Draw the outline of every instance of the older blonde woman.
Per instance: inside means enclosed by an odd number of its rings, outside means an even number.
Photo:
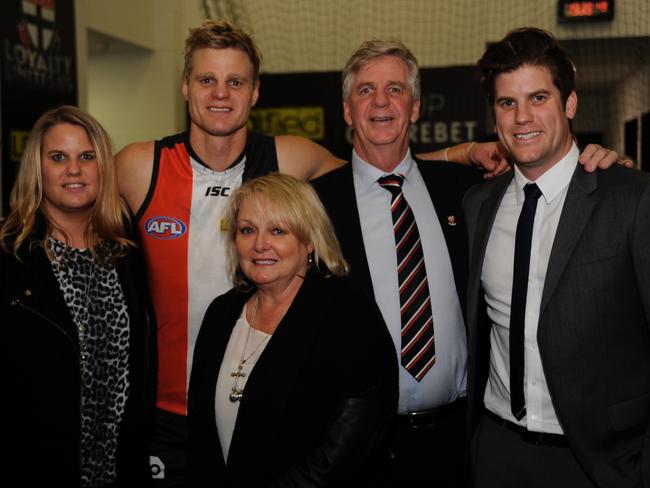
[[[109,137],[94,118],[75,107],[63,106],[41,115],[30,134],[10,198],[11,212],[0,228],[0,312],[3,322],[4,357],[8,362],[2,382],[7,401],[14,406],[7,421],[4,440],[9,449],[8,469],[22,484],[44,486],[135,486],[147,479],[148,467],[145,431],[148,364],[148,321],[141,294],[144,288],[134,273],[136,267],[124,226],[127,218],[117,192]]]
[[[289,176],[273,174],[247,182],[232,195],[229,211],[229,261],[235,289],[216,299],[207,310],[195,351],[189,392],[190,460],[192,476],[197,485],[252,487],[267,486],[376,486],[382,471],[385,433],[396,408],[397,378],[394,348],[375,302],[350,288],[344,277],[348,270],[324,208],[309,185]]]

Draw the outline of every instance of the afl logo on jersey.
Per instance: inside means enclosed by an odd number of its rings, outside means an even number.
[[[172,217],[162,216],[156,216],[147,220],[144,226],[145,232],[151,237],[164,240],[173,239],[180,237],[186,232],[187,226],[180,220]]]

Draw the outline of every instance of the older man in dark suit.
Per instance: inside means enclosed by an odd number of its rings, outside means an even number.
[[[333,221],[354,282],[376,299],[395,344],[400,366],[400,390],[398,410],[392,436],[393,468],[393,486],[418,486],[424,483],[438,487],[462,485],[466,400],[466,335],[459,296],[465,288],[467,265],[467,249],[465,228],[461,213],[461,198],[466,189],[480,179],[478,172],[469,168],[443,162],[423,165],[411,155],[408,145],[409,125],[417,120],[419,109],[419,68],[413,54],[400,42],[372,41],[365,43],[352,55],[343,73],[344,120],[354,129],[354,150],[351,163],[313,182]]]
[[[528,27],[511,32],[501,41],[489,47],[479,62],[483,84],[493,110],[499,139],[514,158],[515,171],[469,191],[464,202],[470,242],[470,268],[467,302],[470,347],[469,388],[473,467],[477,487],[650,487],[650,175],[620,167],[588,174],[577,164],[578,152],[569,125],[577,110],[573,65],[552,34]]]

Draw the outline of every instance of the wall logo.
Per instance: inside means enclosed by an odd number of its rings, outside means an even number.
[[[149,236],[154,238],[164,240],[175,239],[182,236],[187,231],[187,225],[180,220],[172,217],[162,216],[157,216],[149,219],[145,222],[144,229]]]
[[[55,0],[22,0],[22,5],[23,19],[18,25],[19,38],[21,43],[28,48],[33,48],[44,51],[50,47],[55,33]]]
[[[287,107],[255,108],[251,113],[249,121],[249,129],[269,135],[285,135],[283,134],[295,135],[315,140],[323,140],[325,133],[325,125],[324,108],[320,106],[313,106],[309,107]]]

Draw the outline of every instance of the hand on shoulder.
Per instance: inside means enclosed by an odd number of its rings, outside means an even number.
[[[619,158],[619,154],[615,151],[603,147],[598,144],[588,144],[579,156],[579,161],[587,172],[594,172],[597,168],[602,169],[606,169],[616,163],[632,169],[634,165],[632,160]]]

